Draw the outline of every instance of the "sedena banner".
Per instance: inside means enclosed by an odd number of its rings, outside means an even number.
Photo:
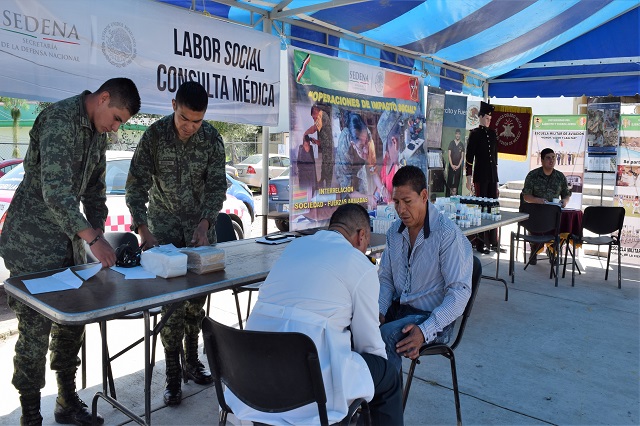
[[[128,77],[137,84],[142,100],[142,111],[148,113],[167,114],[172,112],[171,101],[181,83],[191,80],[201,83],[207,91],[210,99],[206,118],[230,122],[271,126],[278,125],[280,82],[280,40],[275,36],[148,0],[82,0],[2,0],[0,7],[0,95],[44,101],[57,101],[80,93],[84,90],[95,90],[106,80],[116,77]]]
[[[422,82],[419,77],[291,48],[288,52],[290,77],[290,156],[292,165],[289,181],[290,203],[278,205],[278,215],[289,217],[290,230],[298,230],[327,225],[332,212],[343,203],[358,203],[366,207],[372,216],[380,218],[379,212],[391,212],[391,181],[397,169],[406,164],[416,165],[426,171],[425,138],[425,123],[421,97]]]
[[[621,251],[624,261],[635,264],[640,264],[640,115],[620,115],[620,143],[618,155],[614,205],[625,208],[625,218],[621,238]]]

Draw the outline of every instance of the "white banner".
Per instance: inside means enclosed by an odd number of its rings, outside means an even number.
[[[128,77],[136,83],[142,97],[142,112],[164,114],[172,113],[171,100],[182,81],[192,80],[200,82],[208,92],[210,100],[206,118],[230,122],[274,126],[278,124],[280,81],[280,40],[275,36],[148,0],[1,0],[0,9],[0,95],[44,101],[55,101],[78,94],[84,90],[95,91],[107,78]]]

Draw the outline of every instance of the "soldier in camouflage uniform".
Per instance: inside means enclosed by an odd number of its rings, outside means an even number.
[[[522,192],[523,200],[528,203],[532,203],[545,204],[553,201],[554,198],[560,198],[561,207],[565,207],[569,201],[571,195],[565,175],[561,172],[554,169],[557,157],[553,150],[549,148],[544,148],[540,154],[542,166],[531,171],[526,176]],[[529,263],[533,265],[537,264],[537,253],[542,246],[541,245],[532,243]]]
[[[126,201],[132,215],[132,229],[141,236],[143,247],[172,243],[177,247],[210,245],[216,241],[214,223],[226,197],[225,155],[222,137],[214,127],[203,120],[209,99],[204,88],[196,82],[186,82],[180,86],[172,103],[174,113],[157,121],[146,130],[138,145],[132,161],[126,186]],[[181,371],[179,349],[184,336],[187,376],[199,384],[210,384],[213,378],[198,358],[198,338],[204,313],[203,307],[206,301],[206,296],[179,303],[161,331],[161,339],[165,349],[166,365],[166,387],[163,399],[167,405],[179,405],[181,401]],[[163,316],[167,314],[168,307],[163,307]]]
[[[140,109],[140,98],[135,84],[130,79],[119,78],[108,80],[94,93],[86,91],[79,95],[56,103],[45,109],[37,118],[30,133],[30,144],[24,160],[24,179],[16,191],[8,211],[0,241],[0,254],[12,276],[49,270],[86,263],[85,242],[89,243],[91,253],[106,267],[114,265],[116,258],[114,250],[102,237],[107,213],[105,184],[107,132],[115,131]],[[15,348],[13,384],[19,392],[22,409],[21,424],[37,425],[43,423],[40,411],[40,390],[45,384],[46,358],[50,334],[50,367],[57,372],[58,391],[54,415],[57,423],[85,425],[91,424],[91,414],[76,393],[75,376],[80,361],[77,355],[84,338],[84,327],[56,324],[19,301],[8,296],[8,301],[18,320],[19,335]],[[84,216],[79,209],[80,200],[84,207]],[[99,424],[105,421],[99,416]]]

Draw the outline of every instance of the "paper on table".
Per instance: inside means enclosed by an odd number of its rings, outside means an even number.
[[[80,287],[83,281],[78,277],[69,269],[53,275],[49,277],[27,280],[23,280],[23,282],[31,294],[37,294],[58,291],[76,289]]]
[[[81,277],[82,279],[87,280],[94,276],[102,269],[102,265],[101,263],[97,263],[97,264],[89,268],[84,269],[80,270],[76,270],[75,273]]]
[[[287,237],[279,239],[273,240],[268,240],[264,237],[258,238],[257,237],[256,242],[264,244],[275,245],[289,242],[295,239],[295,237],[291,236],[293,237]]]
[[[119,267],[114,265],[111,269],[121,274],[125,275],[125,279],[129,280],[130,279],[141,279],[156,278],[156,275],[151,272],[145,270],[140,266],[129,268]]]

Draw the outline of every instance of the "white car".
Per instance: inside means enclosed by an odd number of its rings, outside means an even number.
[[[261,188],[263,172],[262,167],[262,154],[256,154],[248,157],[240,163],[235,165],[238,173],[238,177],[237,179],[252,187]],[[290,159],[286,156],[275,154],[269,154],[269,158],[268,162],[269,166],[269,178],[273,178],[281,175],[290,166]]]
[[[107,165],[105,181],[106,181],[107,205],[109,213],[105,223],[105,232],[129,232],[132,219],[125,200],[125,186],[131,159],[133,155],[133,151],[107,151]],[[250,237],[252,219],[246,205],[228,192],[221,211],[229,214],[232,220],[236,234],[239,239]],[[22,181],[24,173],[23,165],[20,164],[0,179],[0,233],[3,227],[7,209],[18,185]]]

